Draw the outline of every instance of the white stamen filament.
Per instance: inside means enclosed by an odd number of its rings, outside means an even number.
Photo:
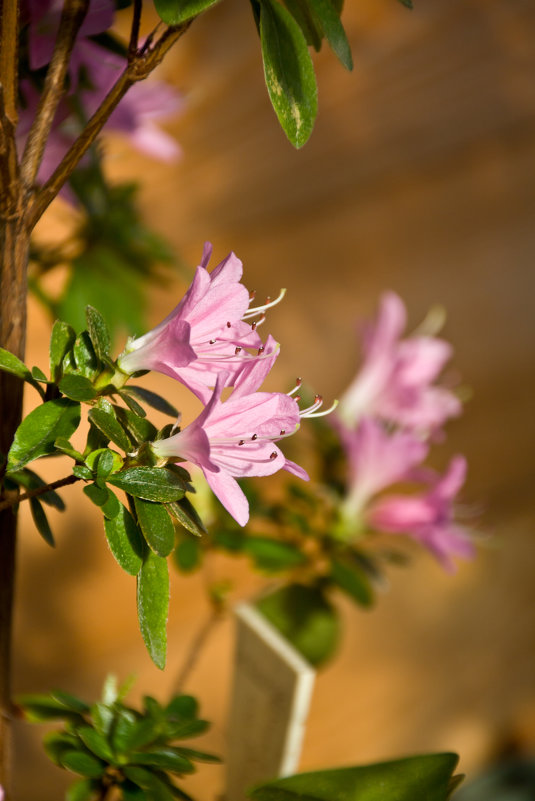
[[[326,410],[320,411],[322,412],[316,411],[323,405],[323,401],[324,400],[320,399],[314,402],[314,404],[304,411],[300,411],[300,417],[303,418],[305,417],[309,419],[314,418],[325,416],[333,412],[336,408],[339,402],[337,399],[334,400],[332,405]]]
[[[279,303],[283,298],[286,292],[286,288],[282,288],[279,294],[275,300],[268,302],[263,305],[251,308],[247,310],[241,319],[245,321],[265,312],[268,309],[273,307]]]
[[[300,388],[302,383],[302,379],[301,378],[297,378],[296,380],[296,384],[292,390],[291,390],[287,393],[286,394],[290,397],[296,393]]]

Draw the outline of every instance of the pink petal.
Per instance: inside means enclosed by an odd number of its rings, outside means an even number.
[[[233,477],[222,471],[217,473],[209,471],[203,471],[207,482],[216,496],[239,525],[245,526],[249,518],[249,507],[247,499],[243,492]]]

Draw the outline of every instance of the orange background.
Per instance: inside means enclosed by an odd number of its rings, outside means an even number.
[[[442,303],[449,313],[445,333],[455,346],[455,368],[474,392],[462,419],[450,425],[447,442],[437,448],[437,465],[443,469],[452,453],[465,452],[471,466],[463,500],[479,515],[478,530],[483,539],[477,559],[449,577],[425,554],[418,554],[409,570],[391,570],[391,587],[369,614],[340,602],[346,631],[338,657],[319,674],[303,752],[302,769],[364,762],[419,751],[449,749],[462,753],[461,768],[472,775],[511,739],[527,750],[535,746],[534,612],[533,411],[535,200],[535,6],[520,0],[418,0],[412,14],[393,0],[348,0],[344,18],[353,49],[355,70],[347,75],[328,50],[316,57],[320,111],[313,138],[300,153],[293,150],[281,133],[266,96],[254,23],[246,3],[226,0],[195,23],[159,72],[185,93],[186,113],[166,126],[182,144],[184,159],[172,167],[136,155],[121,141],[108,143],[111,176],[142,176],[142,202],[147,221],[170,241],[189,266],[197,264],[205,238],[213,242],[217,260],[233,248],[245,264],[245,283],[262,297],[287,286],[287,298],[269,317],[269,329],[282,344],[277,387],[284,388],[300,374],[328,398],[339,395],[356,371],[358,349],[353,330],[356,318],[373,314],[380,292],[391,287],[405,298],[413,328],[433,303]],[[39,539],[23,510],[15,639],[17,691],[43,691],[56,686],[94,698],[107,672],[139,675],[133,698],[146,691],[166,698],[201,619],[208,615],[201,577],[173,577],[168,669],[162,674],[150,664],[136,627],[134,580],[122,573],[107,550],[101,528],[77,486],[66,489],[67,514],[52,516],[58,543],[54,552]],[[232,664],[232,623],[226,620],[215,631],[187,688],[201,698],[203,714],[215,723],[201,746],[224,754],[226,709]],[[57,800],[66,778],[40,756],[39,729],[17,723],[17,799]],[[45,364],[50,324],[33,300],[30,306],[29,364]],[[206,766],[185,785],[205,799],[223,791],[222,768]],[[244,564],[220,559],[212,571],[236,578],[236,597],[249,597],[257,585]],[[175,286],[154,291],[150,319],[157,323],[173,306],[186,284],[178,277]],[[45,237],[65,222],[70,212],[58,207],[40,226]],[[174,399],[188,417],[192,406],[182,393]],[[167,392],[177,391],[163,378],[157,385]]]

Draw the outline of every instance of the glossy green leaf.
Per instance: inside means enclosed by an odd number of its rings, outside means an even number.
[[[62,720],[60,719],[80,721],[82,720],[78,712],[74,711],[67,706],[60,700],[49,695],[33,694],[25,694],[17,698],[18,704],[24,709],[27,716],[32,722],[41,722],[49,720]]]
[[[31,461],[41,456],[55,452],[54,441],[59,437],[69,438],[77,428],[80,422],[80,404],[65,398],[62,398],[46,402],[35,409],[24,419],[15,434],[14,440],[8,455],[8,472],[16,471]]]
[[[134,396],[126,389],[121,389],[118,393],[121,398],[133,413],[137,415],[142,418],[146,417],[146,412],[143,407],[139,404]]]
[[[104,772],[106,766],[101,761],[87,753],[76,750],[68,751],[61,757],[61,764],[66,768],[85,777],[94,778],[100,777]]]
[[[177,545],[174,554],[174,559],[177,566],[182,572],[187,573],[191,572],[197,568],[201,561],[202,552],[198,540],[191,537],[184,537]]]
[[[162,503],[178,500],[184,495],[184,481],[173,471],[163,468],[135,467],[123,470],[111,476],[109,482],[135,497]]]
[[[53,690],[50,695],[56,702],[60,704],[66,709],[79,714],[84,714],[90,711],[90,707],[86,702],[79,698],[71,694],[61,690]]]
[[[101,759],[108,762],[114,762],[114,754],[106,738],[92,727],[88,726],[77,727],[76,732],[86,747],[94,754]]]
[[[57,383],[62,375],[62,366],[63,360],[68,351],[73,347],[76,337],[75,331],[66,323],[60,320],[56,320],[53,327],[51,336],[49,349],[50,365],[50,374],[53,381]]]
[[[122,505],[117,497],[111,490],[109,487],[107,487],[108,497],[105,503],[101,505],[101,510],[105,518],[110,519],[114,519],[120,514]]]
[[[112,741],[114,750],[119,753],[125,753],[127,749],[127,743],[129,740],[138,720],[134,712],[126,708],[122,708],[117,711],[113,728],[112,737]]]
[[[59,388],[62,393],[73,400],[78,401],[89,401],[96,397],[96,392],[90,380],[82,375],[72,374],[66,374],[59,382]]]
[[[307,0],[319,24],[333,51],[346,69],[352,70],[353,64],[351,49],[343,26],[339,15],[332,4],[331,0]]]
[[[244,551],[252,557],[257,567],[268,572],[288,569],[303,564],[308,558],[301,552],[297,546],[278,540],[266,537],[255,536],[246,538],[244,544]]]
[[[284,0],[284,3],[302,30],[308,45],[313,46],[316,51],[320,51],[323,37],[321,29],[315,20],[308,0]]]
[[[107,503],[109,497],[107,487],[100,487],[96,484],[93,483],[84,487],[83,490],[84,493],[96,506],[101,507]]]
[[[83,461],[83,457],[81,453],[74,448],[71,444],[68,439],[61,437],[56,439],[54,444],[56,449],[64,453],[69,456],[76,461]]]
[[[0,347],[0,370],[11,374],[31,384],[44,399],[44,390],[34,378],[29,369],[23,362],[10,352]]]
[[[169,25],[177,25],[187,21],[195,17],[215,4],[219,0],[154,0],[154,4],[157,12],[162,20]]]
[[[139,386],[128,385],[127,390],[130,395],[134,395],[140,400],[160,412],[174,417],[178,417],[178,410],[164,398],[159,395],[158,394]]]
[[[331,564],[331,576],[336,585],[345,592],[355,601],[362,606],[369,607],[373,605],[374,601],[374,596],[372,588],[366,576],[356,563],[349,559],[332,559]]]
[[[32,517],[37,529],[42,537],[48,545],[55,547],[55,541],[44,509],[38,498],[34,497],[29,498]]]
[[[179,523],[192,534],[199,537],[207,533],[204,525],[196,510],[187,497],[185,497],[176,502],[168,504],[168,510]]]
[[[169,581],[167,561],[163,558],[154,554],[151,550],[147,549],[143,563],[137,579],[137,604],[139,624],[146,647],[154,663],[161,669],[165,667],[167,642],[166,629],[169,601]]]
[[[193,760],[199,761],[207,763],[218,764],[222,762],[222,760],[219,756],[186,747],[179,746],[174,750]]]
[[[170,747],[154,749],[148,751],[129,753],[129,763],[138,765],[153,766],[161,769],[184,774],[194,772],[195,768],[191,761],[187,757]]]
[[[91,716],[95,729],[102,735],[106,737],[109,735],[114,721],[114,711],[106,703],[98,702],[91,707]]]
[[[325,597],[319,588],[298,584],[293,584],[282,588],[260,599],[256,605],[272,625],[279,630],[312,665],[320,665],[332,656],[338,642],[340,631],[340,624],[335,610]]]
[[[131,450],[131,444],[127,435],[113,413],[106,411],[102,408],[94,408],[89,411],[88,416],[89,420],[110,440],[120,447],[123,451],[128,452]]]
[[[44,737],[43,742],[45,751],[51,761],[61,768],[61,758],[66,752],[75,749],[79,745],[79,741],[74,735],[63,732],[51,732]]]
[[[117,452],[107,448],[100,448],[88,454],[85,460],[87,466],[100,478],[107,478],[112,472],[116,472],[122,468],[123,464],[123,460]]]
[[[147,797],[152,801],[174,801],[174,796],[168,784],[163,782],[161,778],[152,771],[146,768],[138,766],[126,766],[123,770],[126,777],[147,792]]]
[[[450,793],[452,774],[458,762],[457,755],[448,753],[417,756],[360,767],[353,767],[305,773],[277,780],[254,788],[249,794],[253,801],[447,801]]]
[[[86,307],[86,316],[88,331],[92,344],[99,359],[105,361],[109,356],[111,349],[111,337],[106,323],[99,311],[90,305]]]
[[[99,360],[94,348],[90,337],[87,331],[82,331],[76,338],[73,348],[73,354],[76,366],[76,372],[81,374],[89,379],[94,379],[98,373],[99,367]]]
[[[31,375],[37,382],[48,383],[48,379],[42,370],[38,366],[34,366],[31,370]]]
[[[92,479],[92,473],[87,466],[83,465],[74,465],[72,469],[73,475],[75,475],[77,478],[89,481]]]
[[[289,12],[275,0],[261,0],[260,32],[266,84],[271,101],[280,123],[291,143],[298,148],[305,144],[312,131],[317,113],[317,89],[313,65],[305,38],[299,26]]]
[[[118,563],[127,573],[134,576],[138,574],[143,560],[143,542],[141,533],[135,521],[129,511],[121,503],[119,512],[115,517],[104,519],[104,526],[107,539],[111,552]]]
[[[134,442],[138,444],[145,442],[152,442],[157,437],[157,428],[149,421],[145,418],[141,418],[129,409],[116,407],[115,411],[117,418],[132,437]]]
[[[173,551],[175,543],[175,532],[173,523],[165,507],[161,504],[139,498],[135,498],[135,507],[139,524],[145,539],[151,549],[160,556],[166,557]]]
[[[161,732],[160,723],[146,718],[139,720],[133,725],[128,733],[123,739],[123,748],[125,752],[142,748],[155,741]]]

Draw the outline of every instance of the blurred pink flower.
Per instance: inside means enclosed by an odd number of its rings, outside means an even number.
[[[407,429],[424,433],[435,433],[448,418],[460,414],[461,404],[457,397],[447,388],[433,384],[451,355],[452,349],[448,342],[431,336],[412,336],[400,339],[406,323],[406,312],[402,299],[392,291],[382,296],[377,321],[366,329],[363,344],[364,361],[355,379],[340,400],[338,414],[346,425],[354,428],[363,416],[375,416],[397,424]]]
[[[446,473],[437,479],[428,491],[420,495],[390,495],[379,499],[368,510],[367,519],[377,530],[397,534],[405,534],[418,541],[432,552],[448,572],[456,569],[451,557],[456,556],[471,558],[474,554],[474,546],[467,531],[455,523],[453,506],[454,500],[465,480],[467,464],[463,456],[456,456],[451,461]]]
[[[355,431],[340,424],[336,425],[348,462],[348,493],[344,503],[344,513],[348,518],[358,519],[374,495],[391,485],[398,482],[411,479],[413,469],[426,458],[429,449],[427,444],[411,433],[401,431],[387,432],[380,421],[369,418],[363,418]]]
[[[183,430],[172,436],[152,444],[152,450],[158,459],[186,460],[200,467],[209,485],[222,504],[240,525],[245,525],[249,517],[248,502],[235,477],[268,476],[283,468],[306,481],[309,477],[303,469],[286,458],[275,442],[283,437],[295,432],[299,426],[300,415],[296,401],[286,394],[259,392],[243,395],[233,393],[225,402],[221,402],[221,394],[226,382],[226,375],[219,374],[211,397],[201,414]]]
[[[227,378],[227,385],[233,386],[243,370],[247,371],[252,363],[265,361],[266,365],[247,382],[240,392],[250,393],[253,385],[257,388],[272,365],[278,351],[278,346],[271,337],[266,354],[254,325],[244,322],[243,317],[255,312],[249,308],[250,294],[241,282],[243,270],[242,263],[232,252],[210,273],[206,270],[213,247],[206,242],[200,266],[197,269],[193,281],[182,300],[160,324],[142,337],[130,340],[116,362],[122,371],[129,374],[142,370],[155,370],[181,381],[205,403],[213,396],[210,388],[215,386],[217,378],[223,372]],[[250,372],[246,372],[241,380],[243,384]]]

